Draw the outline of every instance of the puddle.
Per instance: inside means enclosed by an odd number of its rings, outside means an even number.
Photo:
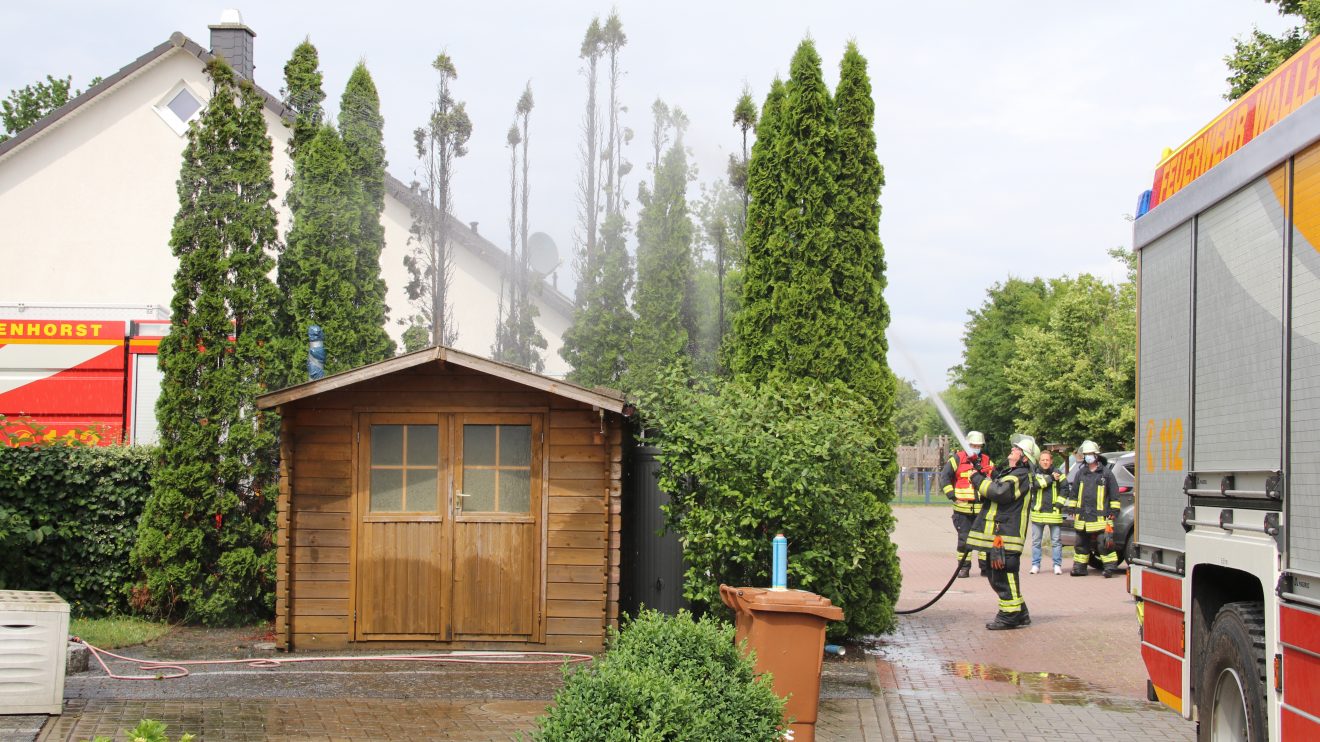
[[[945,661],[940,664],[941,672],[948,676],[970,681],[1008,683],[1018,687],[1018,699],[1026,702],[1075,706],[1086,706],[1121,712],[1133,712],[1147,710],[1150,704],[1114,696],[1110,691],[1073,676],[1057,673],[1020,671],[994,665],[975,663]]]

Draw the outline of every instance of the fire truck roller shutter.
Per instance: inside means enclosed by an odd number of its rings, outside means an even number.
[[[1140,479],[1137,500],[1140,543],[1180,551],[1184,550],[1185,532],[1179,524],[1185,500],[1182,487],[1187,464],[1187,447],[1190,365],[1188,342],[1190,336],[1192,229],[1188,222],[1140,250],[1140,279],[1144,285],[1159,288],[1140,292],[1140,335],[1141,357],[1137,467]]]
[[[1320,494],[1320,464],[1320,411],[1320,144],[1299,155],[1295,161],[1292,282],[1291,435],[1291,456],[1288,483],[1291,493],[1314,493],[1309,496],[1289,496],[1287,522],[1288,568],[1320,574]]]
[[[1284,172],[1281,166],[1203,212],[1198,218],[1196,254],[1195,399],[1192,461],[1197,472],[1227,472],[1279,469],[1282,457],[1281,431],[1284,208],[1282,201]],[[1239,480],[1240,488],[1263,488],[1263,477],[1254,487]]]

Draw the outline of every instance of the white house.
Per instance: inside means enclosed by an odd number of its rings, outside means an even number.
[[[213,53],[176,31],[169,39],[0,146],[0,302],[170,305],[175,264],[167,243],[178,204],[175,188],[188,124],[209,98],[211,87],[203,68]],[[460,334],[456,348],[487,357],[494,340],[502,275],[508,254],[454,218],[450,232],[455,246],[454,313]],[[383,221],[387,241],[381,259],[391,317],[390,332],[397,340],[403,329],[392,321],[411,312],[404,287],[408,279],[402,260],[409,250],[410,206],[420,204],[406,185],[389,175]],[[570,370],[557,352],[572,315],[572,301],[545,284],[537,300],[540,316],[536,323],[549,344],[543,360],[548,374],[561,375]],[[210,49],[226,58],[238,72],[252,79],[255,33],[242,23],[236,11],[226,11],[222,23],[211,26]],[[266,92],[266,117],[273,144],[275,183],[282,235],[287,233],[290,216],[282,198],[289,187],[287,145],[292,132],[283,122],[281,102]]]

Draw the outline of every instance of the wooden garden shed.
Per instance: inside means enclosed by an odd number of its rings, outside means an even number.
[[[619,392],[586,388],[444,347],[433,347],[261,396],[258,405],[281,412],[281,457],[278,508],[276,636],[285,649],[404,643],[469,648],[596,650],[602,647],[606,627],[618,620],[621,476],[626,402]]]

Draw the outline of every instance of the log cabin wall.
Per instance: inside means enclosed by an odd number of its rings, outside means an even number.
[[[606,625],[617,625],[623,436],[621,415],[455,364],[432,363],[398,371],[282,405],[281,477],[278,504],[276,634],[284,649],[344,647],[354,641],[353,604],[354,493],[356,480],[355,415],[364,412],[506,413],[531,411],[545,416],[543,459],[545,463],[541,502],[542,529],[538,619],[544,642],[437,642],[443,646],[593,651],[602,649]]]

